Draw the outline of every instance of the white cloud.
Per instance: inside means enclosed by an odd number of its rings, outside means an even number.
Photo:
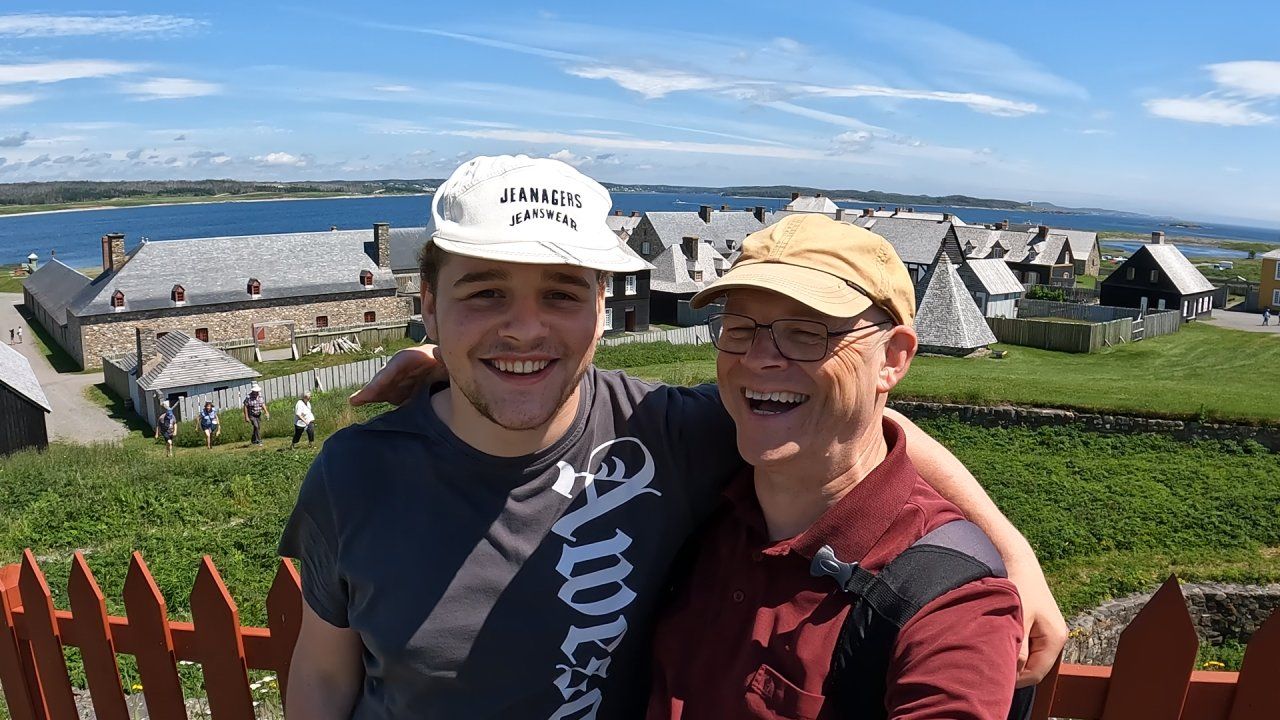
[[[410,86],[397,84],[390,84],[386,85],[373,86],[373,90],[387,93],[406,93],[411,92],[415,89]]]
[[[1146,101],[1144,105],[1150,114],[1159,117],[1190,122],[1228,126],[1253,126],[1267,124],[1275,121],[1276,117],[1253,109],[1247,102],[1205,95],[1197,98],[1159,98]]]
[[[1272,61],[1236,61],[1209,65],[1207,68],[1214,80],[1223,90],[1254,98],[1271,97],[1280,97],[1280,62]]]
[[[176,99],[214,95],[222,92],[222,86],[217,84],[184,78],[160,77],[134,83],[125,83],[122,87],[123,91],[134,96],[140,100]]]
[[[980,93],[918,90],[869,85],[857,85],[842,87],[826,87],[814,85],[807,85],[800,87],[802,92],[820,97],[843,98],[876,97],[962,104],[975,111],[993,115],[1013,117],[1041,112],[1040,107],[1033,103],[1010,100]]]
[[[444,135],[472,138],[539,144],[570,145],[598,148],[644,150],[665,152],[764,157],[783,159],[819,159],[825,156],[821,152],[796,147],[658,140],[653,139],[604,137],[544,131],[495,129],[491,130],[463,130],[443,131]]]
[[[594,66],[590,67],[577,67],[566,69],[569,74],[586,79],[605,79],[610,80],[625,89],[641,94],[647,99],[656,99],[675,92],[718,90],[725,90],[740,85],[740,81],[720,79],[679,71],[657,69],[653,70],[644,70],[613,66]]]
[[[465,33],[446,31],[434,28],[377,22],[360,22],[367,28],[415,33],[457,40],[473,44],[563,61],[583,61],[591,59],[581,55],[519,43],[488,38]]]
[[[1087,135],[1115,135],[1114,131],[1106,129],[1094,128],[1088,128],[1080,131],[1080,134]]]
[[[144,66],[107,60],[63,60],[40,63],[0,65],[0,85],[10,84],[33,83],[46,84],[78,79],[107,77],[140,71]]]
[[[284,152],[274,152],[251,158],[256,164],[267,166],[281,166],[304,167],[308,165],[311,159],[310,156],[305,154],[297,156]]]
[[[0,147],[18,147],[27,143],[33,136],[28,130],[23,132],[8,136],[0,137]]]
[[[25,94],[0,94],[0,109],[32,103],[38,98],[35,95]]]
[[[202,26],[204,22],[192,18],[164,15],[63,15],[41,14],[0,15],[0,36],[24,38],[82,36],[96,35],[133,36],[169,35],[185,32]]]

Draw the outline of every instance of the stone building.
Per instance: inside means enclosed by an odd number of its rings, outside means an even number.
[[[323,232],[205,238],[142,243],[126,254],[124,235],[113,233],[102,237],[102,274],[91,280],[55,260],[43,266],[27,281],[33,284],[24,298],[36,318],[81,367],[99,368],[102,356],[126,353],[135,348],[135,327],[156,332],[180,331],[195,339],[213,343],[251,338],[264,345],[289,343],[291,323],[295,329],[355,326],[408,319],[411,305],[399,295],[391,267],[390,227],[378,222],[372,230]]]

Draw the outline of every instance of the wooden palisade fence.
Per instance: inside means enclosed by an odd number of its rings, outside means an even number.
[[[73,720],[78,716],[62,649],[79,647],[95,712],[100,720],[124,720],[129,717],[115,654],[135,655],[149,717],[162,720],[188,717],[176,665],[182,660],[202,664],[209,711],[214,720],[250,720],[255,714],[248,669],[276,671],[283,699],[302,611],[299,577],[289,560],[282,560],[267,598],[268,628],[240,627],[236,607],[211,560],[204,557],[190,598],[193,623],[168,621],[165,601],[139,553],[134,554],[123,592],[128,618],[108,616],[104,598],[83,557],[76,552],[69,581],[70,612],[55,609],[46,579],[29,550],[20,564],[0,568],[0,676],[13,720]],[[1239,673],[1194,671],[1198,639],[1175,578],[1169,578],[1122,634],[1112,667],[1059,664],[1039,686],[1033,719],[1070,718],[1081,720],[1273,720],[1280,715],[1280,611],[1275,612],[1251,638]]]

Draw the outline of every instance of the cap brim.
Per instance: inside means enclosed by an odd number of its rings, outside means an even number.
[[[650,264],[638,256],[623,249],[620,240],[614,248],[568,248],[552,242],[520,241],[499,243],[489,242],[483,244],[452,239],[437,234],[432,236],[431,242],[445,252],[468,257],[514,263],[552,265],[569,265],[609,272],[635,272],[653,268]]]
[[[873,305],[871,299],[830,274],[809,268],[775,262],[756,262],[733,267],[722,277],[693,297],[690,302],[692,308],[701,308],[734,289],[756,289],[774,292],[796,300],[817,311],[830,316],[844,318],[857,316]]]

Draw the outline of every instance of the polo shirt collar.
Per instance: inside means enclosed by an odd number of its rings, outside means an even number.
[[[887,447],[887,457],[860,482],[806,530],[795,537],[767,545],[762,552],[767,555],[782,555],[793,552],[809,560],[824,545],[830,545],[837,558],[845,562],[860,562],[886,532],[900,513],[911,493],[918,475],[907,454],[905,434],[893,420],[883,418],[883,429]],[[767,527],[755,493],[750,472],[724,491],[740,519],[767,539]]]

